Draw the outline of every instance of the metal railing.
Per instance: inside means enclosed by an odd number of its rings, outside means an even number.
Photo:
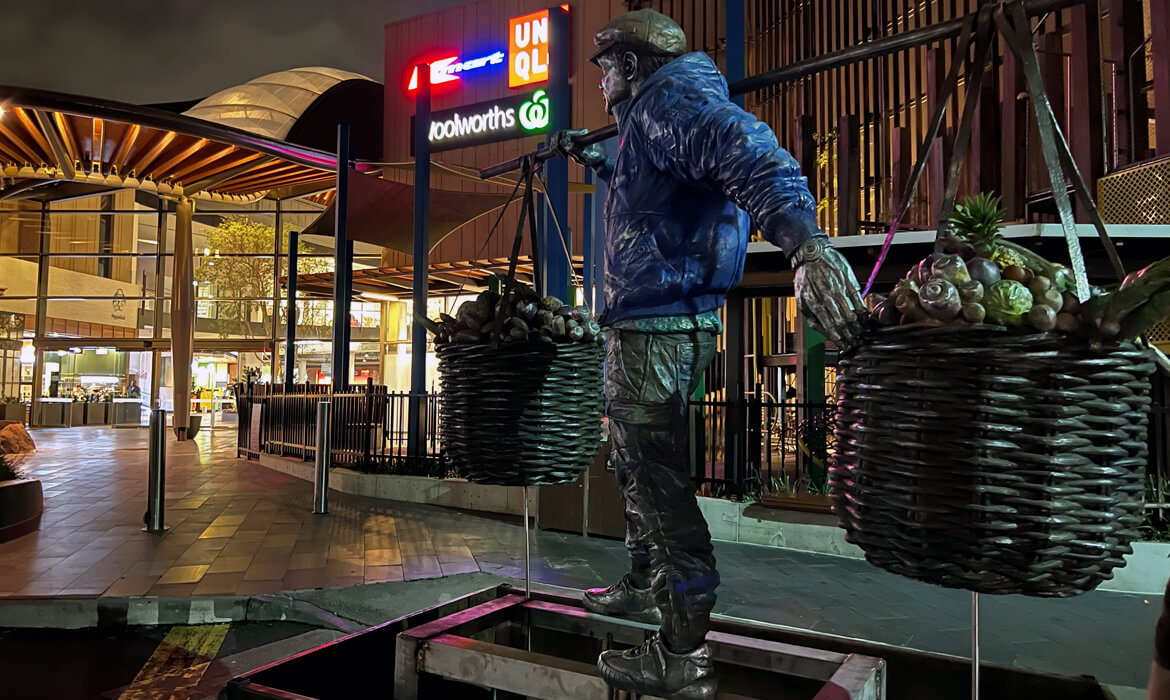
[[[438,397],[434,395],[419,397],[425,404],[420,432],[423,455],[411,455],[408,450],[408,419],[411,394],[390,392],[385,386],[368,384],[335,394],[330,386],[296,385],[290,392],[281,386],[262,384],[236,386],[240,415],[238,448],[247,453],[260,452],[309,461],[315,459],[317,426],[316,421],[317,404],[322,401],[330,402],[330,448],[332,465],[348,467],[364,471],[446,477],[448,468],[439,443],[438,426]],[[252,415],[259,408],[259,416]]]
[[[826,471],[824,456],[832,447],[831,429],[827,434],[815,419],[834,407],[830,404],[813,404],[746,397],[742,402],[714,401],[692,401],[690,405],[692,452],[692,475],[702,492],[713,496],[737,499],[772,493],[801,493],[824,494]],[[739,445],[727,446],[726,427],[732,411],[743,411],[745,430]],[[743,460],[734,459],[734,450],[744,450]]]

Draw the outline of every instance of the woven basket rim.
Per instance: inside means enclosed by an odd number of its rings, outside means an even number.
[[[1079,334],[1055,331],[1044,332],[1033,329],[1017,328],[993,324],[971,324],[956,322],[940,326],[928,323],[920,322],[906,325],[878,327],[868,331],[859,347],[863,348],[869,343],[892,337],[918,336],[934,340],[941,336],[953,335],[970,337],[975,336],[1017,339],[1021,342],[1036,342],[1049,341],[1078,346],[1090,346],[1091,342]],[[1102,353],[1118,349],[1142,348],[1137,340],[1106,339],[1098,342]]]

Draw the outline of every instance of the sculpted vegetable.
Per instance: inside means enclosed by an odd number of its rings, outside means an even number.
[[[1022,324],[1023,316],[1030,311],[1033,305],[1031,292],[1021,282],[1005,279],[994,284],[988,291],[984,298],[983,304],[986,309],[988,318],[997,324],[1014,326]]]

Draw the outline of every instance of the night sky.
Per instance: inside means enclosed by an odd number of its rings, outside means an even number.
[[[158,103],[198,99],[266,73],[302,66],[326,66],[353,71],[381,81],[383,77],[383,26],[388,22],[455,5],[466,0],[2,0],[0,27],[0,84],[27,86],[136,103]]]

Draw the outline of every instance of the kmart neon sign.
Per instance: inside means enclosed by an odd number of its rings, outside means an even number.
[[[461,74],[471,72],[489,66],[500,65],[505,62],[506,54],[502,51],[497,51],[485,56],[461,61],[459,55],[451,56],[436,60],[430,62],[430,84],[437,85],[455,81],[460,79]],[[418,67],[414,66],[408,85],[408,90],[413,91],[418,89]]]

